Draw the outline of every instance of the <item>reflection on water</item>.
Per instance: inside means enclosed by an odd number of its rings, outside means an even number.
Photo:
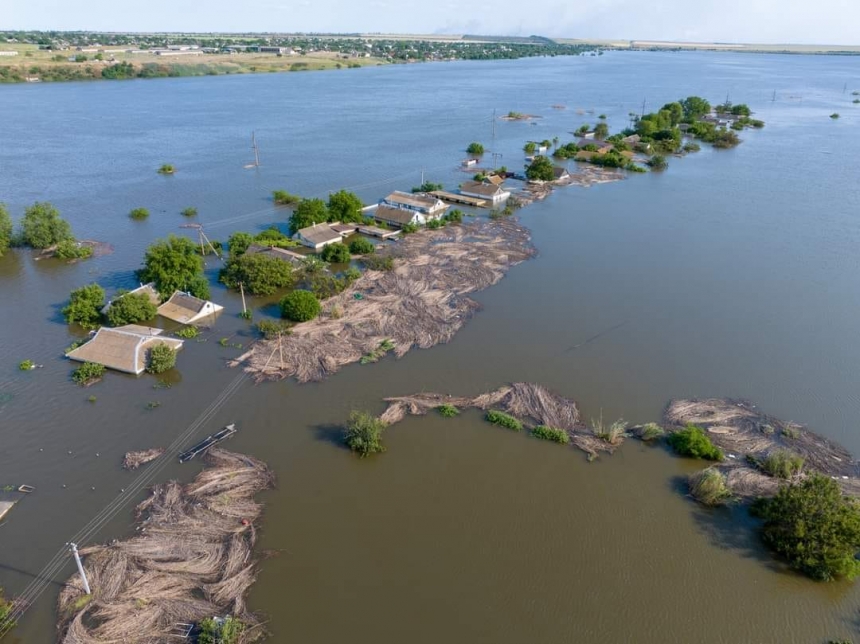
[[[521,212],[540,254],[476,297],[485,308],[447,345],[366,366],[352,365],[325,383],[246,385],[199,434],[235,421],[240,431],[226,446],[262,457],[279,473],[279,488],[268,494],[261,546],[281,553],[266,562],[250,603],[268,614],[275,641],[458,642],[807,642],[852,636],[859,594],[850,584],[817,585],[781,570],[760,549],[742,509],[710,512],[689,503],[676,483],[693,466],[635,442],[591,465],[578,452],[491,428],[476,416],[410,419],[389,431],[387,455],[361,462],[336,444],[338,426],[353,407],[381,411],[383,396],[430,390],[470,396],[514,380],[536,381],[580,402],[585,416],[654,421],[670,397],[731,396],[751,398],[772,414],[806,423],[858,452],[858,358],[860,194],[846,150],[857,149],[857,119],[841,92],[853,62],[837,57],[632,53],[599,57],[392,67],[325,73],[5,87],[0,113],[13,127],[0,133],[0,195],[17,215],[35,199],[54,201],[81,237],[111,242],[116,253],[75,265],[35,261],[24,251],[0,259],[0,482],[28,483],[38,488],[0,525],[0,584],[18,593],[63,543],[134,479],[119,467],[124,451],[169,445],[235,376],[224,364],[243,350],[218,345],[223,336],[247,346],[254,334],[238,316],[240,298],[215,285],[212,297],[228,307],[214,328],[184,346],[174,387],[156,388],[157,378],[111,375],[91,390],[72,386],[61,351],[75,337],[58,316],[70,289],[95,280],[110,289],[133,287],[144,248],[155,238],[180,231],[182,208],[196,206],[210,238],[224,240],[234,229],[259,230],[287,216],[268,202],[274,188],[314,197],[350,185],[367,201],[420,183],[420,175],[452,187],[467,177],[457,166],[469,140],[489,141],[492,109],[542,114],[536,125],[499,122],[495,147],[509,168],[518,168],[525,139],[562,137],[593,117],[575,109],[606,113],[612,130],[621,129],[646,96],[649,109],[689,93],[748,102],[768,125],[735,150],[671,159],[669,171],[585,189],[568,188]],[[54,585],[17,630],[22,642],[52,642]],[[132,517],[128,510],[118,513],[97,537],[103,541],[126,533]],[[245,171],[249,131],[256,130],[263,166]],[[200,464],[171,465],[159,476],[189,479]],[[153,213],[146,222],[132,222],[126,212],[141,205]],[[25,374],[16,368],[25,357],[46,366]],[[257,318],[272,311],[271,299],[254,301]],[[163,161],[178,166],[172,178],[155,173]],[[208,272],[214,282],[220,262],[210,258]],[[803,170],[792,161],[804,150]]]

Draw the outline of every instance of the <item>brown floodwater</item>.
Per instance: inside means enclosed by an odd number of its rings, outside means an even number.
[[[108,241],[116,253],[72,266],[14,251],[0,260],[0,485],[26,483],[38,488],[0,523],[0,584],[12,595],[23,592],[59,548],[141,475],[120,470],[127,450],[169,445],[214,402],[238,373],[225,367],[253,338],[236,295],[214,285],[213,298],[227,307],[213,329],[185,345],[167,389],[154,378],[113,375],[86,391],[73,385],[61,350],[80,334],[64,325],[59,312],[71,288],[96,280],[109,290],[133,286],[143,250],[154,239],[179,230],[181,208],[195,204],[211,238],[285,222],[285,212],[271,207],[267,196],[276,187],[309,196],[351,186],[368,202],[426,178],[453,186],[464,177],[457,167],[469,140],[489,140],[492,108],[544,115],[537,123],[497,123],[497,148],[510,168],[519,166],[525,139],[561,137],[601,112],[617,130],[647,95],[649,109],[689,93],[748,102],[768,124],[762,132],[746,132],[740,148],[670,160],[670,170],[585,189],[569,187],[519,213],[540,254],[476,297],[484,307],[448,345],[365,366],[352,365],[322,384],[244,383],[188,442],[233,421],[240,431],[226,446],[265,459],[278,474],[278,488],[260,496],[266,505],[259,549],[277,553],[264,561],[249,604],[266,615],[275,642],[594,642],[809,643],[857,636],[860,590],[848,583],[816,584],[785,570],[762,550],[745,509],[705,510],[686,498],[681,478],[698,466],[634,441],[591,464],[577,451],[489,426],[473,411],[454,419],[410,417],[388,431],[386,455],[357,460],[339,444],[340,426],[352,408],[382,412],[382,397],[426,390],[470,396],[515,380],[536,381],[580,402],[584,416],[651,422],[673,396],[734,396],[752,399],[769,413],[802,422],[860,453],[858,378],[860,298],[860,190],[856,181],[857,117],[842,87],[855,73],[850,59],[834,57],[632,53],[583,58],[392,67],[327,73],[7,87],[0,89],[0,116],[13,125],[0,133],[0,195],[16,216],[35,199],[55,202],[80,237]],[[55,640],[53,608],[58,585],[74,571],[68,559],[9,640],[39,644]],[[79,545],[128,535],[134,518],[127,503]],[[202,465],[170,463],[152,480],[189,479]],[[264,167],[244,171],[255,128]],[[149,221],[133,223],[125,214],[138,205],[151,208]],[[257,319],[274,312],[271,299],[252,301]],[[45,366],[24,374],[16,366],[25,357]],[[172,178],[154,172],[166,160],[179,168]],[[219,262],[208,261],[213,286]]]

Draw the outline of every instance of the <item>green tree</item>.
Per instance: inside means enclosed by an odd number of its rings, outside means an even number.
[[[525,144],[523,149],[526,154],[532,154],[536,151],[537,147],[536,143],[532,141],[530,141]]]
[[[711,109],[711,106],[708,101],[696,96],[691,96],[679,101],[683,108],[685,118],[691,119],[695,119],[710,113]]]
[[[331,263],[345,263],[350,261],[350,251],[348,247],[342,243],[334,243],[324,247],[321,253],[321,258],[325,261]]]
[[[482,155],[485,151],[484,147],[481,143],[477,142],[473,142],[468,145],[466,150],[468,154],[477,155]]]
[[[13,229],[12,221],[5,203],[0,202],[0,258],[7,251],[11,244]]]
[[[305,290],[295,290],[285,296],[280,302],[281,313],[283,318],[296,322],[303,322],[311,320],[317,317],[321,311],[321,307],[319,302],[312,292]]]
[[[61,310],[68,324],[78,323],[82,328],[96,328],[101,318],[101,310],[105,304],[105,291],[97,284],[93,283],[73,290],[70,295],[70,300],[68,305]]]
[[[243,284],[245,291],[254,295],[265,296],[272,295],[279,289],[292,287],[296,280],[292,264],[281,259],[260,253],[234,255],[231,250],[231,254],[219,276],[220,281],[231,288],[239,288],[239,283]]]
[[[254,238],[251,234],[244,232],[234,232],[228,239],[228,248],[231,258],[239,257],[245,253],[250,245],[254,242]]]
[[[32,206],[26,208],[24,217],[21,222],[21,237],[23,242],[32,248],[41,249],[48,248],[62,241],[73,239],[70,225],[60,217],[59,212],[54,206],[47,202],[37,202]]]
[[[327,220],[335,222],[361,222],[363,204],[360,198],[353,193],[345,190],[341,190],[330,195],[328,201],[327,206],[329,215]]]
[[[603,122],[599,122],[594,128],[595,138],[600,140],[604,140],[609,134],[609,128],[607,124]]]
[[[301,201],[301,197],[290,193],[284,190],[273,190],[273,202],[278,205],[291,205],[299,203]]]
[[[838,484],[827,476],[815,473],[799,482],[781,487],[774,498],[760,499],[754,506],[754,513],[763,518],[762,536],[765,543],[779,555],[785,558],[792,567],[817,580],[827,581],[843,577],[851,579],[860,574],[860,562],[854,556],[860,548],[860,509],[856,500],[843,496]]]
[[[526,176],[529,180],[536,181],[552,181],[554,178],[554,174],[553,165],[549,158],[542,156],[538,156],[531,163],[526,170]]]
[[[120,326],[128,324],[134,324],[155,317],[157,311],[156,306],[152,303],[147,295],[143,293],[126,293],[113,301],[107,311],[106,316],[108,321],[111,326]]]
[[[668,168],[668,163],[665,156],[659,155],[654,155],[647,161],[647,165],[648,165],[654,170],[663,170]]]
[[[196,245],[188,238],[169,235],[167,239],[159,240],[149,246],[145,253],[144,266],[139,272],[140,279],[144,282],[154,282],[156,290],[165,299],[178,290],[188,292],[197,297],[205,299],[209,299],[209,286],[203,273],[204,267],[203,258],[198,254]]]
[[[328,221],[329,215],[325,202],[317,198],[312,199],[303,199],[294,210],[290,220],[290,233],[294,234],[300,229],[311,226],[315,224]]]
[[[349,247],[349,253],[357,255],[366,255],[374,252],[375,248],[374,244],[365,238],[359,237],[350,242]]]
[[[129,217],[135,220],[143,220],[149,217],[149,210],[143,207],[139,207],[134,209],[129,212]]]
[[[685,115],[684,108],[681,103],[676,101],[676,102],[665,104],[660,111],[669,114],[669,120],[672,126],[678,125],[683,120]]]
[[[369,413],[360,411],[352,411],[347,422],[344,436],[347,446],[361,457],[365,457],[375,453],[383,453],[385,448],[382,442],[382,434],[386,426],[384,422],[374,417]]]
[[[229,615],[227,618],[219,622],[212,618],[206,618],[200,624],[201,631],[197,638],[197,644],[237,644],[241,635],[245,630],[245,624],[237,618]]]
[[[748,105],[744,104],[738,104],[733,106],[732,106],[730,111],[734,115],[744,116],[749,117],[752,112]]]
[[[149,350],[146,371],[153,374],[160,374],[174,367],[176,362],[176,351],[171,348],[168,344],[161,342],[156,344]]]

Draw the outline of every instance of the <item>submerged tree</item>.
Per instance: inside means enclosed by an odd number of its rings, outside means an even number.
[[[328,201],[327,206],[329,215],[328,220],[334,222],[361,222],[363,204],[360,198],[354,193],[345,190],[341,190],[330,195]]]
[[[112,301],[106,313],[106,317],[109,323],[113,326],[120,326],[128,324],[134,324],[155,317],[157,311],[156,307],[145,293],[127,293]]]
[[[156,241],[146,250],[143,268],[138,272],[142,282],[154,282],[156,290],[165,299],[178,290],[187,292],[199,298],[209,299],[209,285],[203,273],[204,267],[203,258],[198,254],[196,245],[187,238],[170,235],[165,239]]]
[[[317,198],[312,199],[303,199],[295,209],[290,219],[290,233],[294,234],[300,229],[328,221],[329,213],[325,202]]]
[[[51,204],[47,202],[37,202],[26,208],[24,217],[21,222],[21,239],[25,245],[38,249],[45,249],[66,240],[73,240],[70,224],[61,218],[58,210]]]
[[[101,310],[105,304],[105,293],[101,286],[94,283],[73,290],[70,295],[70,300],[68,305],[61,310],[68,324],[75,323],[86,329],[95,328],[99,324],[101,317]]]
[[[526,169],[526,176],[529,180],[536,181],[552,181],[554,178],[554,166],[548,157],[542,156],[537,156]]]
[[[11,244],[12,239],[13,227],[12,221],[5,203],[0,202],[0,258],[7,251]]]
[[[253,295],[264,296],[272,295],[279,289],[291,287],[295,284],[294,268],[292,264],[279,258],[259,253],[234,255],[231,247],[231,254],[219,276],[220,281],[231,288],[239,288],[239,283],[243,284],[245,291]]]
[[[383,453],[385,448],[382,442],[382,434],[386,426],[383,421],[374,417],[370,413],[359,411],[352,411],[346,426],[344,438],[349,448],[360,456],[365,457],[375,453]]]
[[[163,341],[150,348],[146,371],[153,374],[160,374],[174,367],[176,360],[176,351]]]

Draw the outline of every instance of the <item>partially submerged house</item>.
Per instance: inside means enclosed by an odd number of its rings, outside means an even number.
[[[114,370],[138,375],[146,369],[147,355],[150,349],[158,344],[167,344],[172,350],[180,350],[184,344],[182,339],[161,336],[162,329],[134,325],[113,328],[101,327],[89,341],[66,354],[68,358],[81,362],[93,362]]]
[[[505,200],[510,197],[511,193],[500,186],[492,183],[488,183],[473,181],[469,181],[462,184],[460,188],[460,193],[467,196],[484,199],[495,205]]]
[[[406,225],[423,225],[427,223],[427,216],[422,213],[416,211],[380,205],[373,214],[375,221],[400,228]]]
[[[330,244],[337,243],[342,241],[343,235],[332,227],[330,224],[323,222],[298,230],[293,236],[293,240],[300,242],[302,245],[315,250],[319,250]]]
[[[491,184],[497,186],[501,186],[504,182],[506,178],[496,174],[490,174],[492,175],[487,175],[483,178],[482,183]]]
[[[271,246],[265,246],[257,244],[250,244],[246,250],[246,254],[261,254],[288,262],[295,266],[299,265],[305,256],[292,250]]]
[[[395,191],[389,195],[380,202],[380,206],[384,206],[417,212],[424,216],[424,223],[428,220],[441,218],[448,207],[442,200],[432,195],[423,193],[414,194],[399,191]]]
[[[615,148],[611,143],[596,139],[580,139],[577,143],[578,147],[583,148],[587,146],[596,146],[598,150],[593,150],[598,154],[605,154]]]
[[[160,299],[157,291],[156,291],[154,283],[150,282],[150,283],[140,285],[139,287],[125,293],[108,302],[101,310],[101,314],[106,314],[113,303],[126,295],[135,294],[141,294],[146,296],[153,305],[158,306]]]
[[[172,296],[157,309],[159,315],[173,321],[185,324],[190,324],[217,313],[223,310],[223,306],[214,303],[210,301],[201,299],[177,290]]]
[[[553,168],[554,180],[557,181],[564,180],[570,178],[570,173],[566,168],[559,166],[554,166]]]

